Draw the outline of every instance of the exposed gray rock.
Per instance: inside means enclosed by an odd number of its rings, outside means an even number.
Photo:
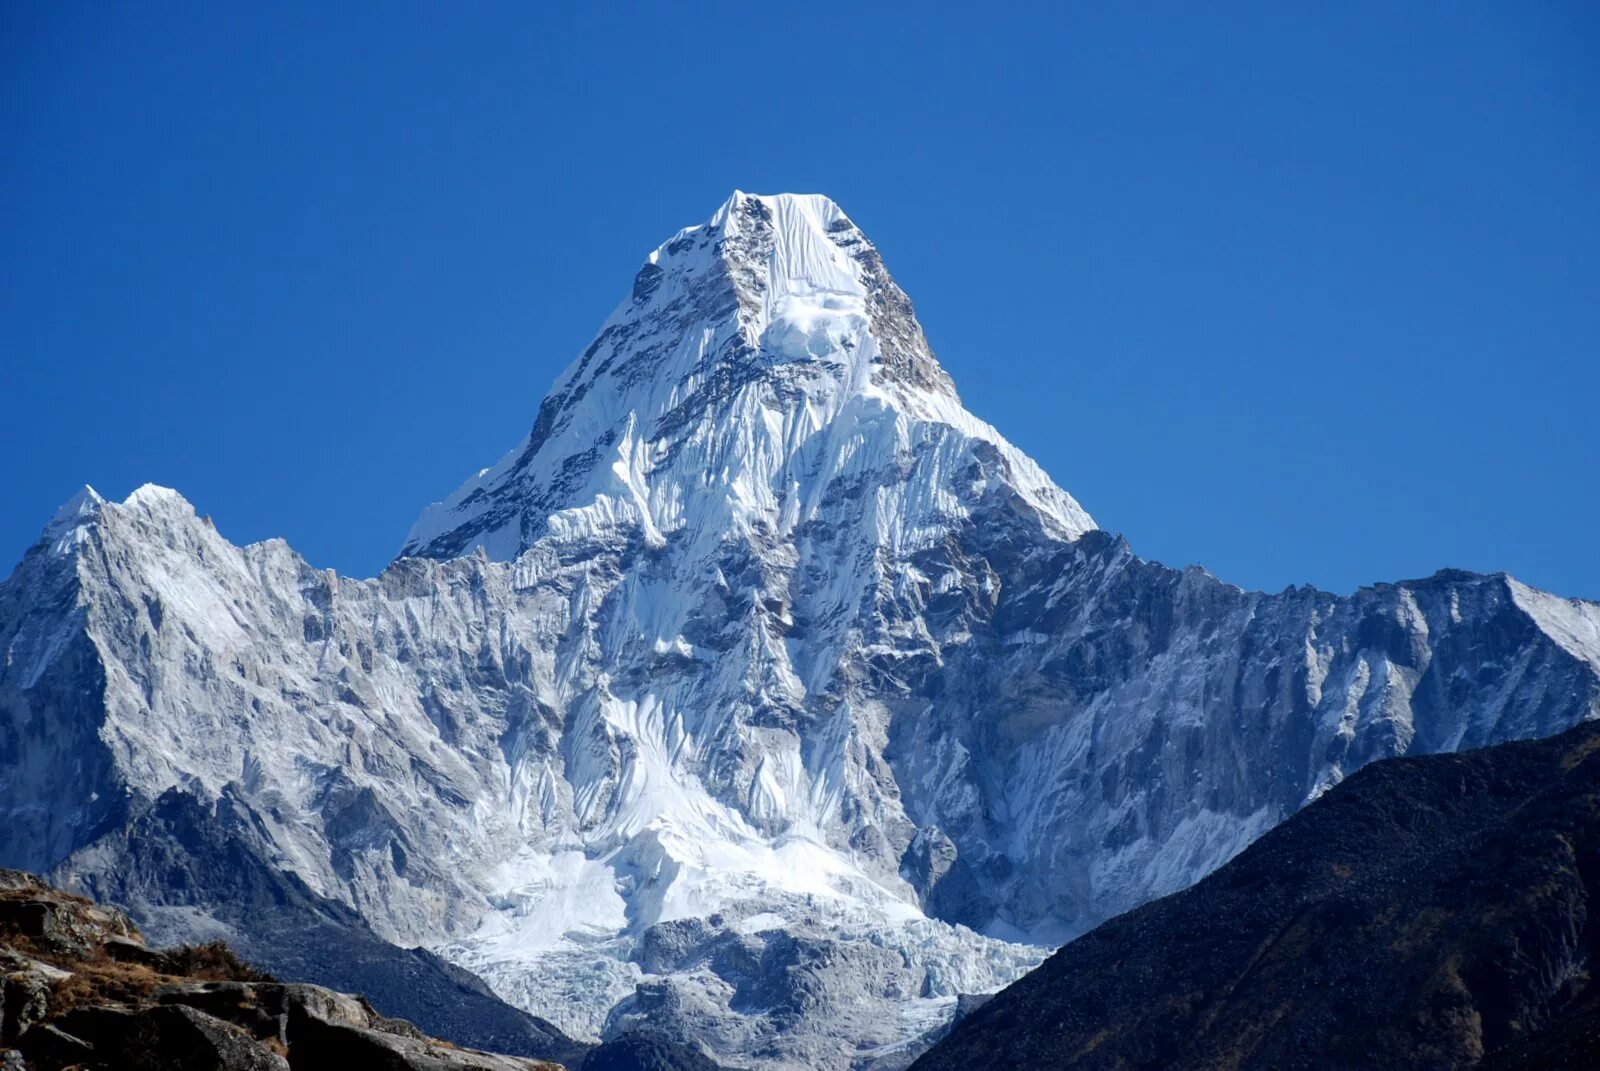
[[[7,971],[0,979],[0,1045],[13,1046],[20,1036],[34,1024],[44,1019],[48,1013],[50,1001],[50,980],[41,972],[29,969]]]
[[[691,1043],[675,1042],[648,1034],[631,1033],[622,1035],[603,1044],[589,1055],[580,1071],[729,1071]]]
[[[149,948],[142,940],[120,937],[113,937],[103,942],[101,946],[105,952],[111,959],[121,962],[138,964],[158,970],[168,969],[168,959],[160,950]]]
[[[48,1027],[85,1043],[91,1054],[80,1054],[68,1062],[85,1064],[97,1071],[288,1071],[288,1061],[232,1025],[190,1007],[164,1006],[130,1010],[107,1006],[93,1006],[71,1010]],[[26,1051],[38,1071],[54,1071],[64,1065],[55,1062],[59,1057]]]
[[[32,1026],[17,1039],[16,1047],[34,1071],[56,1071],[77,1065],[92,1065],[97,1055],[93,1046],[84,1040],[67,1033],[53,1024],[40,1023]]]
[[[191,982],[161,987],[153,996],[161,1005],[177,1005],[192,1008],[232,1024],[258,1040],[268,1040],[287,1045],[287,1003],[285,999],[287,986],[240,982]]]
[[[371,1068],[375,1071],[548,1071],[552,1066],[544,1062],[447,1047],[411,1033],[380,1029],[352,1022],[340,1008],[326,1018],[313,1001],[291,1001],[289,1009],[290,1066],[296,1071],[348,1071],[352,1068]]]

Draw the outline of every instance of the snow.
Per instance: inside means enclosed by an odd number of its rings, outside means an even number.
[[[91,487],[86,485],[58,509],[47,526],[42,540],[50,549],[51,553],[59,556],[70,553],[83,539],[83,526],[97,517],[106,500]]]
[[[60,507],[53,516],[47,528],[53,529],[59,526],[74,526],[87,519],[94,517],[105,503],[105,499],[91,486],[85,485],[82,489]]]
[[[1508,577],[1507,583],[1515,603],[1532,617],[1539,627],[1569,653],[1600,671],[1600,604],[1574,599],[1567,599],[1534,589]]]

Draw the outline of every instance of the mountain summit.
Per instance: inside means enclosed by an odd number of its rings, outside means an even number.
[[[1201,877],[1368,761],[1551,734],[1600,714],[1600,606],[1536,592],[1507,577],[1451,572],[1338,596],[1303,587],[1268,596],[1140,559],[960,402],[872,245],[823,197],[734,195],[706,224],[680,232],[653,254],[596,340],[558,381],[521,446],[420,519],[402,555],[374,580],[316,570],[280,540],[235,547],[175,492],[146,486],[118,505],[87,492],[69,503],[0,589],[0,864],[42,870],[128,905],[147,931],[172,941],[225,936],[265,965],[377,994],[377,940],[422,946],[488,980],[497,995],[582,1040],[706,1052],[737,1067],[893,1071],[950,1021],[963,995],[1000,989],[1064,939]],[[557,1039],[547,1022],[509,1020],[477,989],[474,1032]],[[430,994],[453,988],[440,963],[425,961]],[[256,903],[297,904],[292,926]]]
[[[690,525],[747,534],[782,532],[816,518],[827,491],[920,446],[950,451],[936,462],[961,464],[976,451],[992,451],[1023,506],[1038,513],[1053,534],[1070,539],[1095,526],[1087,514],[995,430],[967,413],[929,347],[908,299],[888,274],[875,247],[834,202],[817,194],[762,196],[735,192],[706,223],[680,231],[648,256],[627,296],[582,355],[558,379],[528,435],[515,449],[418,519],[401,554],[451,558],[481,547],[491,558],[513,558],[544,535],[636,528],[654,543]],[[904,488],[913,528],[927,512],[958,505],[942,498],[950,473],[930,462]],[[901,530],[888,538],[917,539],[916,532]]]

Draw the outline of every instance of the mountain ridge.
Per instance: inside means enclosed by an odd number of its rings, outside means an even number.
[[[709,223],[671,238],[620,309],[551,393],[523,446],[451,499],[378,577],[356,580],[310,566],[280,539],[235,547],[175,492],[142,487],[120,505],[79,494],[0,587],[0,815],[10,822],[0,861],[114,886],[126,865],[90,850],[171,789],[237,812],[231,831],[257,857],[356,913],[385,941],[423,945],[485,978],[500,997],[588,1043],[633,1038],[755,1067],[896,1068],[953,1015],[962,995],[1000,989],[1057,944],[1208,873],[1277,822],[1373,758],[1549,734],[1600,714],[1600,609],[1459,571],[1336,597],[1307,587],[1262,594],[1139,558],[982,421],[959,415],[905,298],[859,231],[783,200],[735,196],[713,241]]]
[[[1600,816],[1600,725],[1591,722],[1545,740],[1511,742],[1457,754],[1390,759],[1370,764],[1191,888],[1118,917],[1065,948],[979,1009],[914,1065],[915,1071],[1002,1068],[1310,1068],[1583,1067],[1600,1055],[1600,1004],[1588,969],[1597,949],[1592,904],[1600,888],[1594,838]]]

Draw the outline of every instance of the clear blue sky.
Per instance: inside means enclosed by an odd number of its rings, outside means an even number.
[[[732,189],[829,193],[876,239],[971,409],[998,426],[1142,554],[1267,590],[1308,581],[1340,591],[1451,566],[1505,570],[1566,595],[1600,596],[1600,5],[1411,3],[1205,5],[568,5],[188,4],[132,5],[6,4],[0,28],[0,554],[7,572],[58,504],[86,481],[118,499],[146,480],[177,487],[238,543],[282,534],[314,563],[369,576],[397,549],[417,511],[517,442],[548,386],[625,292],[643,254],[677,228],[704,219]]]

